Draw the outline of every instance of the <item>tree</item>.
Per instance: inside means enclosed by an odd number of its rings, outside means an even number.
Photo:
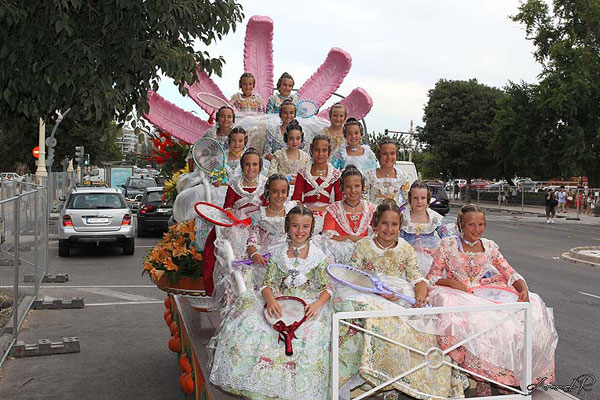
[[[526,38],[533,41],[536,48],[534,55],[543,68],[538,89],[541,103],[547,112],[553,134],[559,138],[556,150],[556,156],[561,170],[570,175],[586,173],[590,187],[600,187],[600,1],[590,1],[554,0],[551,10],[543,0],[528,0],[519,7],[519,13],[511,18],[525,25]]]
[[[501,90],[478,83],[476,79],[465,81],[455,81],[442,79],[437,82],[434,88],[429,91],[429,100],[425,107],[423,120],[426,126],[417,128],[417,139],[425,146],[425,150],[430,154],[427,158],[427,164],[444,174],[450,175],[455,178],[461,177],[469,180],[478,177],[488,177],[494,175],[493,166],[493,155],[488,149],[492,135],[492,122],[503,94]]]
[[[22,116],[32,118],[53,119],[56,111],[78,106],[89,120],[115,120],[123,123],[135,106],[138,113],[148,109],[146,99],[148,90],[157,88],[161,73],[174,78],[184,92],[184,82],[191,83],[197,79],[196,63],[205,72],[220,74],[224,59],[210,57],[209,52],[193,50],[196,41],[207,45],[227,34],[243,17],[241,6],[233,0],[200,1],[196,0],[118,0],[95,1],[73,0],[66,1],[52,0],[0,0],[0,108],[1,118],[17,120]]]

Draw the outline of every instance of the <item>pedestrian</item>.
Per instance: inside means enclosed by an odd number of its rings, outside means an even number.
[[[571,209],[573,202],[573,194],[569,188],[566,193],[566,204],[565,202],[566,211],[564,212],[568,212],[569,210],[570,207]]]
[[[560,190],[557,195],[558,203],[558,212],[566,212],[566,200],[567,194],[565,193],[564,186],[561,186]]]
[[[552,189],[549,189],[545,198],[545,203],[546,215],[547,219],[546,223],[555,223],[554,219],[555,215],[555,209],[558,202],[555,198]]]
[[[589,192],[586,197],[586,215],[591,215],[594,204],[593,205],[594,199],[591,192]]]
[[[455,179],[454,184],[454,199],[460,199],[460,190],[457,179],[456,181]]]

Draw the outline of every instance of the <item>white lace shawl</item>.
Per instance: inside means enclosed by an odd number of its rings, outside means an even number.
[[[376,168],[368,171],[364,174],[368,194],[369,192],[369,200],[375,204],[379,204],[388,199],[392,199],[401,205],[408,201],[407,194],[410,184],[410,180],[407,174],[403,171],[397,168],[394,168],[397,177],[378,178],[376,174],[377,170]]]
[[[323,195],[329,198],[333,198],[333,195],[326,191],[327,187],[334,183],[341,177],[341,171],[335,168],[331,164],[327,164],[327,173],[325,177],[321,177],[324,181],[320,184],[317,184],[316,179],[320,177],[315,177],[311,173],[311,165],[309,165],[299,171],[306,181],[308,183],[312,186],[313,190],[306,193],[304,193],[303,197],[308,197],[313,196],[318,194]]]
[[[332,164],[338,168],[342,169],[351,164],[354,165],[363,173],[369,170],[379,167],[379,163],[375,155],[368,145],[360,145],[364,150],[364,154],[357,156],[349,156],[347,153],[347,146],[340,146],[334,153],[332,160]],[[340,163],[340,165],[336,165],[336,163]]]
[[[325,254],[316,246],[309,244],[309,250],[306,259],[292,257],[288,257],[287,254],[288,246],[282,246],[276,249],[271,256],[269,262],[272,262],[280,270],[287,275],[283,282],[288,288],[301,286],[307,282],[308,280],[307,274],[322,263],[326,258]],[[261,292],[266,286],[261,287],[259,292]]]
[[[235,175],[231,181],[230,186],[234,192],[238,194],[241,198],[237,200],[234,204],[234,209],[239,209],[249,204],[252,204],[259,208],[263,203],[260,197],[263,193],[265,184],[267,180],[266,176],[260,175],[258,177],[258,181],[256,189],[252,192],[249,192],[241,186],[244,178],[244,175]]]
[[[426,223],[414,223],[411,221],[410,210],[410,206],[402,211],[402,225],[401,229],[405,232],[409,234],[414,234],[418,235],[423,234],[431,234],[442,224],[443,216],[428,207],[426,211],[430,220]]]

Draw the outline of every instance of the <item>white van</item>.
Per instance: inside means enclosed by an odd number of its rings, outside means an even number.
[[[106,184],[105,175],[105,169],[96,168],[91,171],[89,175],[84,176],[84,183],[88,183],[93,186],[102,185]]]
[[[405,172],[408,176],[411,184],[418,179],[416,168],[413,162],[405,161],[397,161],[395,165],[395,167]]]

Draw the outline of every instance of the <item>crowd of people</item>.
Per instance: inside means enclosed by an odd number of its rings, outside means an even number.
[[[557,337],[552,317],[541,298],[529,290],[525,280],[502,255],[496,243],[485,238],[485,212],[471,204],[459,211],[456,228],[445,223],[443,217],[430,208],[431,192],[423,181],[410,182],[408,176],[395,166],[399,151],[394,141],[383,138],[375,152],[361,142],[364,134],[362,123],[348,116],[344,105],[337,103],[329,109],[330,125],[309,139],[296,119],[296,98],[292,93],[294,82],[290,74],[283,74],[277,84],[278,91],[265,102],[253,92],[255,81],[247,72],[240,79],[240,91],[230,102],[237,108],[223,107],[217,113],[217,126],[204,134],[219,141],[227,151],[228,185],[214,184],[218,205],[240,217],[250,217],[253,224],[222,230],[238,259],[250,259],[253,264],[243,269],[248,290],[231,302],[211,343],[210,381],[229,392],[249,398],[306,399],[329,399],[331,385],[339,385],[342,397],[349,398],[352,390],[360,386],[373,387],[423,362],[429,349],[451,349],[442,368],[419,368],[386,388],[386,395],[391,398],[401,392],[420,399],[463,396],[470,377],[477,382],[477,395],[492,393],[487,377],[508,386],[520,386],[524,363],[522,356],[523,342],[520,323],[502,324],[473,343],[456,346],[466,337],[507,316],[501,312],[468,317],[452,314],[434,319],[368,318],[340,328],[340,382],[330,382],[331,356],[331,314],[338,311],[395,309],[412,306],[395,295],[366,294],[333,282],[325,270],[329,263],[345,264],[376,275],[392,284],[398,291],[415,298],[415,307],[434,306],[495,304],[487,299],[471,293],[472,288],[492,285],[515,293],[515,300],[532,303],[535,328],[533,378],[553,381]],[[279,296],[298,296],[306,302],[307,321],[296,329],[293,355],[286,355],[277,333],[264,317],[264,309],[273,318],[282,314]],[[247,146],[248,136],[245,130],[235,126],[236,109],[279,114],[280,123],[266,130],[263,150]],[[203,270],[207,290],[213,290],[216,233],[205,234]],[[418,353],[363,333],[367,329],[417,349]]]

